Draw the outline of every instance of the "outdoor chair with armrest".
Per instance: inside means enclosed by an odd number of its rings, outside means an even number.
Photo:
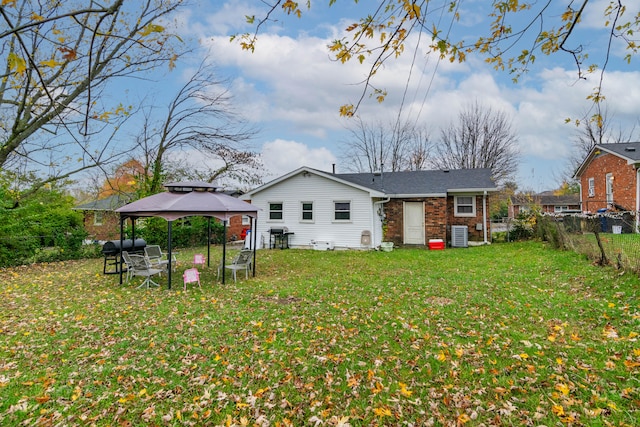
[[[154,267],[162,268],[166,270],[169,263],[169,261],[165,255],[162,251],[159,245],[149,245],[144,248],[145,255]],[[172,254],[172,268],[175,272],[176,264],[177,260],[176,259],[175,254]]]
[[[131,263],[132,270],[131,271],[131,277],[136,276],[145,277],[145,280],[137,288],[156,286],[160,286],[150,278],[154,275],[164,273],[165,268],[152,265],[148,258],[142,255],[128,254],[128,257]],[[129,264],[127,266],[129,271]]]
[[[224,266],[224,268],[232,270],[233,274],[234,282],[238,281],[237,280],[237,271],[244,270],[245,272],[245,278],[248,278],[248,273],[251,269],[252,264],[253,260],[253,250],[241,250],[233,259],[230,264]],[[218,279],[222,271],[222,265],[220,265],[218,269]]]

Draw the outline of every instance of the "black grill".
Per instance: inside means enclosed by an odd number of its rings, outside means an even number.
[[[280,247],[280,249],[289,249],[289,241],[288,243],[289,236],[294,234],[293,232],[289,232],[288,227],[282,228],[270,228],[269,232],[270,234],[270,246],[269,244],[270,249]]]
[[[123,251],[134,252],[138,252],[143,251],[146,246],[146,241],[140,238],[135,240],[135,242],[130,239],[126,239],[122,241],[122,248],[120,248],[121,242],[120,240],[107,241],[103,246],[102,251],[103,255],[114,255],[119,254]]]
[[[126,251],[130,253],[141,253],[146,246],[146,240],[139,238],[134,241],[131,239],[126,239],[122,241],[122,248],[120,240],[106,241],[102,248],[102,252],[104,256],[103,274],[117,274],[121,272],[119,268],[121,263],[120,256],[122,251]],[[107,272],[107,266],[112,268]]]

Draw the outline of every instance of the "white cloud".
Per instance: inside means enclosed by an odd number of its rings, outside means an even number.
[[[333,166],[336,162],[336,158],[331,151],[324,147],[318,148],[311,148],[302,143],[279,139],[265,143],[262,148],[261,156],[268,176],[265,177],[265,181],[269,181],[269,177],[274,177],[282,175],[292,171],[300,167],[305,166],[327,171],[331,171]]]
[[[264,144],[262,156],[271,173],[283,174],[303,165],[329,170],[336,161],[337,144],[345,139],[344,122],[337,113],[340,105],[358,100],[363,90],[362,82],[369,69],[356,61],[346,64],[331,61],[327,45],[340,34],[344,27],[340,20],[317,22],[304,32],[293,23],[294,31],[282,23],[274,33],[269,26],[260,36],[255,52],[244,51],[235,43],[229,43],[229,34],[241,28],[239,23],[250,8],[247,2],[234,1],[225,3],[200,27],[194,25],[191,29],[200,31],[204,47],[214,54],[214,62],[233,78],[232,92],[243,113],[263,129],[262,138],[272,141]],[[553,187],[552,169],[559,169],[571,153],[575,127],[564,123],[566,118],[580,119],[591,106],[586,97],[598,83],[595,76],[586,81],[578,80],[576,71],[559,67],[540,70],[539,62],[531,73],[522,77],[518,84],[512,84],[510,75],[496,72],[478,58],[470,56],[465,63],[438,61],[436,55],[428,56],[423,49],[413,58],[412,44],[415,40],[412,35],[404,55],[395,60],[391,59],[378,73],[373,83],[389,92],[386,101],[380,105],[366,96],[358,112],[367,120],[388,120],[396,117],[400,111],[427,127],[435,139],[439,136],[439,129],[455,120],[461,109],[475,100],[511,115],[520,140],[524,170],[536,169],[537,180],[544,180],[544,187]],[[626,121],[622,126],[635,123],[640,106],[640,73],[611,70],[607,75],[604,89],[610,111]],[[543,57],[545,63],[564,58]],[[311,12],[319,12],[315,4]],[[478,22],[475,14],[472,21]]]

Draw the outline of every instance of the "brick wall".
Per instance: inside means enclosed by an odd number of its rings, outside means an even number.
[[[448,219],[448,236],[450,239],[450,225],[466,225],[468,228],[468,237],[469,241],[484,241],[484,229],[476,230],[476,224],[483,223],[483,196],[476,196],[476,216],[472,217],[462,217],[454,216],[455,211],[454,208],[454,197],[449,197],[447,201]],[[487,236],[490,236],[490,224],[486,224],[487,228]],[[487,196],[486,205],[489,210],[489,196]],[[487,219],[489,218],[489,214],[487,211]]]
[[[424,202],[425,214],[425,243],[432,239],[442,239],[447,243],[450,239],[450,225],[467,225],[469,229],[469,241],[484,241],[484,234],[483,230],[476,230],[476,223],[483,223],[482,200],[482,196],[476,196],[476,217],[456,217],[453,215],[454,209],[454,197],[445,198],[405,199],[392,199],[384,205],[387,223],[386,232],[384,239],[386,241],[392,241],[396,245],[402,245],[404,241],[403,234],[404,230],[403,215],[403,202],[408,201],[412,202],[419,201]],[[487,197],[487,208],[489,205],[489,201]]]
[[[636,178],[636,173],[633,166],[627,164],[626,160],[610,153],[603,153],[596,156],[585,169],[580,178],[582,190],[582,211],[596,212],[598,209],[607,207],[606,198],[606,174],[611,173],[613,177],[613,199],[615,204],[620,205],[629,210],[635,210]],[[589,198],[588,189],[589,187],[588,182],[589,178],[594,178],[595,188],[595,195]]]
[[[108,211],[103,211],[102,225],[95,225],[95,211],[84,211],[84,226],[89,235],[88,238],[92,240],[115,240],[120,238],[120,230],[119,217],[117,213]]]

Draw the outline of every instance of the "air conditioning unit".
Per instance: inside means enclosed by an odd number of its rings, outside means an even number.
[[[451,247],[468,247],[468,226],[451,226]]]

